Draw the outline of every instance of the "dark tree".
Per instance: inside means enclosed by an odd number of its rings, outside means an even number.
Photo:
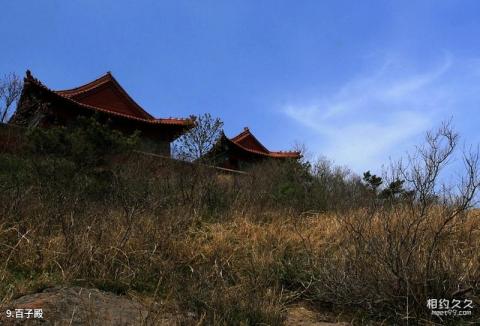
[[[367,185],[369,188],[376,192],[378,188],[382,185],[383,181],[382,178],[371,174],[370,171],[368,171],[363,174],[363,180]]]

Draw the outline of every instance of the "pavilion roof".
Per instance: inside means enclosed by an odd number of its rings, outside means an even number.
[[[29,82],[42,88],[55,96],[66,100],[83,108],[137,121],[149,124],[162,125],[172,125],[187,128],[193,127],[195,123],[193,119],[169,118],[155,118],[134,101],[117,81],[109,71],[102,76],[88,83],[71,89],[61,90],[53,90],[49,88],[37,79],[32,76],[31,72],[27,70],[25,82]]]
[[[235,137],[231,138],[226,137],[224,133],[222,136],[222,140],[227,142],[237,148],[246,152],[266,157],[279,158],[293,158],[298,159],[301,157],[301,153],[297,151],[271,151],[266,148],[251,132],[246,126],[243,131]]]

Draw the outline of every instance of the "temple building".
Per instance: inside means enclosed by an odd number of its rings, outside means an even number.
[[[24,82],[24,87],[15,113],[10,121],[11,124],[27,127],[46,127],[54,125],[67,125],[76,119],[79,115],[88,116],[94,114],[103,120],[108,122],[111,127],[128,134],[135,132],[136,130],[140,131],[141,145],[144,149],[166,156],[170,156],[170,143],[194,126],[196,122],[191,119],[165,118],[155,118],[134,101],[117,81],[110,72],[90,82],[75,88],[63,90],[51,90],[34,77],[28,70]]]
[[[271,151],[261,144],[259,140],[255,137],[247,127],[245,127],[243,132],[232,138],[229,138],[223,133],[214,147],[207,155],[209,159],[213,160],[218,166],[229,169],[238,170],[243,170],[253,163],[271,159],[278,160],[292,159],[296,160],[302,157],[299,151]]]

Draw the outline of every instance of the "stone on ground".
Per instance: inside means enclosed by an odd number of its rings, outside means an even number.
[[[161,316],[150,313],[148,308],[140,303],[127,297],[105,292],[95,289],[89,289],[77,287],[72,287],[68,288],[53,288],[47,289],[40,293],[26,295],[15,300],[1,307],[0,314],[0,325],[53,325],[57,326],[66,325],[176,325],[177,322],[174,317],[165,315]],[[43,313],[43,319],[34,318],[31,316],[27,319],[25,313],[26,309],[42,309]],[[24,309],[24,318],[6,318],[6,309],[10,309],[15,315],[15,309]]]

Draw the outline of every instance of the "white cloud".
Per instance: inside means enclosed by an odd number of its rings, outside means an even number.
[[[309,128],[317,134],[318,138],[307,141],[307,146],[320,155],[325,155],[338,163],[347,165],[358,172],[368,169],[378,169],[384,163],[388,163],[388,157],[401,154],[412,145],[412,141],[443,119],[448,119],[455,97],[448,86],[448,76],[452,69],[453,61],[447,54],[442,62],[433,68],[420,71],[406,72],[390,61],[383,65],[379,71],[349,81],[333,94],[327,94],[305,102],[291,103],[283,108],[283,112],[304,126]]]

